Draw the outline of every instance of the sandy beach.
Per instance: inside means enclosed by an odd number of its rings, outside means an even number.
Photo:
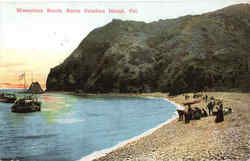
[[[106,155],[94,160],[98,161],[158,161],[177,160],[175,161],[188,160],[192,161],[201,160],[218,160],[247,161],[250,157],[250,93],[219,92],[207,92],[208,97],[214,96],[217,99],[222,99],[223,101],[224,107],[232,107],[233,113],[226,115],[224,122],[219,123],[215,123],[215,116],[204,117],[199,120],[191,120],[190,124],[185,124],[184,121],[179,121],[176,119],[158,129],[149,135],[141,138],[139,140],[133,141],[111,152]],[[141,94],[140,96],[162,97],[181,105],[186,101],[183,95],[179,95],[174,97],[168,97],[167,94],[157,93],[151,94]],[[199,103],[194,105],[194,107],[206,107],[206,103],[204,100]],[[189,95],[192,96],[191,92]]]

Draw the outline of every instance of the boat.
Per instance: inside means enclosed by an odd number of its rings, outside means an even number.
[[[41,102],[37,100],[39,99],[32,97],[34,96],[27,96],[23,98],[21,98],[16,100],[14,105],[11,108],[11,112],[18,113],[25,113],[36,112],[40,112],[41,110]]]
[[[30,92],[24,92],[25,93],[30,93],[32,94],[27,96],[27,95],[22,98],[17,99],[14,104],[11,108],[11,112],[18,113],[25,113],[36,112],[40,112],[41,110],[41,103],[38,99],[38,98],[33,95],[39,93],[44,92],[39,88],[40,86],[41,85],[37,82],[33,82],[33,80],[32,79],[32,83],[29,90],[28,91]],[[25,73],[22,73],[21,75],[22,77],[20,78],[24,79],[24,87],[25,91],[26,91],[26,84]]]
[[[9,103],[14,103],[15,102],[17,98],[15,94],[13,93],[1,93],[0,96],[0,102]]]

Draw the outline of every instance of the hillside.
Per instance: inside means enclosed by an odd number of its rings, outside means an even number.
[[[155,22],[147,23],[143,22],[115,20],[102,27],[93,30],[88,35],[65,61],[61,64],[51,69],[47,81],[47,90],[66,91],[72,91],[81,90],[85,92],[101,93],[112,92],[122,93],[137,92],[152,92],[156,91],[167,92],[174,94],[190,91],[197,91],[209,89],[221,89],[226,90],[231,89],[250,90],[250,5],[246,4],[239,4],[205,14],[192,16],[189,15],[175,19],[160,20]]]

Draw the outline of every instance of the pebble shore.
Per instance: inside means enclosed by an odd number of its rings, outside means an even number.
[[[228,161],[248,161],[250,158],[250,93],[217,92],[210,92],[206,93],[209,97],[213,96],[216,98],[223,100],[224,107],[232,107],[233,113],[226,115],[224,122],[218,123],[214,122],[216,116],[211,116],[203,118],[200,120],[192,120],[189,124],[185,124],[184,121],[178,121],[177,119],[166,125],[156,130],[155,132],[136,141],[129,143],[122,147],[111,152],[106,155],[94,160],[97,161],[219,161],[223,160]],[[185,100],[183,95],[179,95],[175,97],[168,97],[167,94],[157,93],[151,94],[144,94],[141,96],[146,96],[163,97],[169,99],[169,100],[181,105]],[[202,101],[194,106],[204,107],[206,106],[206,102]]]

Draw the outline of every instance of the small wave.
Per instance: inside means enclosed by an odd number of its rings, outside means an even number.
[[[162,98],[150,96],[141,96],[148,99],[160,99]]]
[[[166,98],[164,98],[164,99],[173,104],[176,106],[176,109],[183,110],[186,108],[174,102],[169,100]]]
[[[86,120],[74,119],[57,119],[54,121],[60,124],[71,124],[80,122],[84,122]]]

